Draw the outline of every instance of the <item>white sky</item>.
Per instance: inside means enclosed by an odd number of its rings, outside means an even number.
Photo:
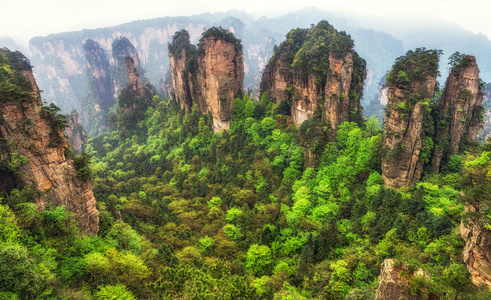
[[[20,43],[27,45],[28,40],[35,36],[43,36],[53,33],[117,25],[128,21],[168,16],[192,15],[206,12],[225,11],[233,9],[243,10],[249,13],[253,13],[258,17],[262,15],[273,16],[308,7],[314,6],[326,11],[338,11],[370,16],[380,16],[392,14],[420,14],[437,17],[462,26],[467,29],[477,33],[481,32],[491,38],[491,1],[487,0],[274,0],[133,0],[0,0],[0,36],[10,36]]]

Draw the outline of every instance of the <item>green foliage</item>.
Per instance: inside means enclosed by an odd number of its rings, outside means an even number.
[[[205,31],[203,33],[200,39],[200,41],[198,45],[198,51],[199,55],[203,54],[203,43],[205,39],[210,38],[221,39],[226,42],[233,44],[235,48],[236,53],[240,52],[242,51],[242,47],[241,40],[235,37],[235,35],[231,32],[230,31],[219,26],[220,27],[212,27]]]
[[[442,54],[442,50],[428,50],[425,48],[418,48],[414,50],[410,50],[403,56],[397,58],[390,72],[386,78],[386,82],[390,84],[408,84],[414,81],[424,81],[427,75],[436,76],[438,72],[439,59]]]
[[[83,152],[81,155],[77,156],[74,157],[74,165],[76,172],[76,177],[83,180],[90,180],[92,177],[92,169],[91,164],[92,158],[87,153]]]
[[[104,286],[100,286],[100,290],[94,294],[94,299],[97,300],[108,300],[112,299],[117,300],[132,300],[136,299],[131,292],[127,290],[125,285],[119,284],[113,286],[109,285]]]
[[[266,275],[266,274],[270,273],[270,269],[273,262],[271,250],[268,246],[255,244],[251,245],[247,252],[246,259],[246,269],[250,272],[258,276]]]
[[[18,295],[22,299],[28,299],[40,291],[42,280],[42,276],[36,272],[34,262],[30,259],[26,248],[19,246],[8,246],[0,248],[0,275],[0,291],[13,293]]]
[[[325,86],[329,70],[329,56],[331,55],[335,58],[342,58],[348,53],[353,51],[354,43],[350,36],[343,31],[339,32],[331,25],[327,21],[323,20],[309,30],[306,36],[305,41],[300,50],[296,53],[292,64],[294,73],[301,78],[306,78],[310,74],[315,74],[317,85],[321,87]]]
[[[50,136],[50,140],[49,147],[56,147],[63,143],[63,130],[68,126],[66,119],[64,115],[60,113],[60,108],[53,103],[47,104],[45,102],[40,112],[41,117],[45,119],[49,124],[51,128]]]

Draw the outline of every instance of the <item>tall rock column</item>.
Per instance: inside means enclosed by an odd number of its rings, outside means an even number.
[[[168,45],[170,66],[170,71],[172,78],[172,83],[174,90],[174,98],[186,112],[190,111],[192,104],[193,104],[192,99],[190,83],[190,77],[189,70],[186,65],[192,68],[193,64],[189,63],[187,65],[187,59],[192,57],[196,52],[196,47],[190,43],[190,37],[188,32],[183,29],[183,30],[176,32],[171,43]]]
[[[89,86],[87,95],[82,104],[82,119],[84,124],[89,131],[96,134],[104,132],[108,126],[106,116],[109,110],[116,102],[114,95],[115,93],[113,78],[112,79],[113,70],[105,53],[98,43],[90,39],[88,39],[83,46],[86,60],[87,60],[87,73]]]
[[[366,63],[354,50],[353,40],[344,32],[339,32],[326,21],[320,21],[317,25],[309,29],[296,29],[289,32],[285,41],[281,43],[268,63],[263,74],[261,86],[261,94],[268,92],[270,97],[277,103],[284,100],[291,102],[291,117],[294,124],[298,127],[305,121],[313,118],[316,111],[320,109],[321,114],[335,132],[340,123],[346,121],[361,121],[361,109],[359,101],[363,90],[363,82],[366,76]]]
[[[407,52],[405,56],[398,58],[387,78],[388,86],[387,96],[388,102],[384,119],[384,132],[383,136],[384,152],[382,163],[382,177],[386,186],[391,187],[412,186],[421,178],[424,164],[429,161],[432,143],[431,138],[427,137],[425,126],[431,126],[432,120],[428,120],[430,100],[433,94],[437,75],[440,52],[436,50],[427,50],[423,48]]]
[[[96,234],[98,230],[98,212],[96,208],[96,201],[93,195],[91,182],[77,177],[73,160],[65,156],[67,141],[63,133],[64,123],[64,117],[57,114],[59,110],[55,106],[43,107],[38,89],[28,60],[19,53],[13,53],[7,50],[0,50],[0,56],[8,59],[0,59],[0,70],[9,69],[13,71],[7,77],[15,77],[16,92],[5,94],[1,89],[0,106],[0,139],[2,144],[0,156],[4,162],[10,162],[10,169],[14,169],[13,173],[5,172],[0,161],[0,174],[15,176],[21,188],[33,188],[42,193],[36,197],[35,202],[39,207],[44,208],[49,203],[55,206],[64,205],[67,210],[74,213],[81,229],[86,233]],[[5,76],[0,80],[7,85],[12,85]],[[24,75],[25,82],[21,82]]]
[[[447,80],[441,100],[440,109],[440,120],[437,121],[436,128],[436,142],[437,142],[432,160],[432,170],[435,174],[439,172],[442,160],[447,161],[450,156],[459,152],[461,142],[465,140],[471,142],[476,140],[478,136],[478,129],[482,123],[483,103],[483,93],[479,86],[479,69],[474,56],[465,56],[460,63],[453,68]]]
[[[234,37],[232,33],[218,28],[212,28],[203,34],[203,36],[198,47],[198,70],[196,76],[196,83],[194,88],[198,105],[203,114],[211,113],[213,121],[212,127],[214,132],[218,132],[222,130],[229,130],[232,119],[234,99],[242,93],[243,82],[244,78],[244,69],[242,47],[239,40]]]

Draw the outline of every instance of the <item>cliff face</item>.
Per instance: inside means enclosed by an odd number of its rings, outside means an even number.
[[[291,96],[287,89],[293,85],[293,77],[290,70],[291,58],[289,59],[288,55],[293,45],[290,43],[286,43],[282,49],[279,49],[275,55],[265,67],[262,77],[262,80],[260,86],[260,97],[265,92],[269,92],[269,96],[275,103],[279,103],[284,100],[288,100]]]
[[[139,74],[138,77],[144,75],[144,72],[141,66],[138,54],[133,44],[125,37],[121,37],[121,38],[114,40],[112,44],[112,52],[115,64],[114,84],[116,91],[120,91],[122,89],[130,82],[130,78],[134,80],[136,77],[134,76],[130,77],[130,72],[134,74]],[[132,65],[132,70],[128,70],[128,64]],[[127,61],[130,57],[131,62]]]
[[[105,53],[98,43],[90,39],[88,39],[83,46],[87,63],[88,93],[82,104],[82,114],[84,123],[88,130],[97,134],[103,132],[107,129],[107,123],[106,116],[109,110],[116,102],[114,95],[115,94],[114,83],[112,77],[113,70]]]
[[[171,63],[171,73],[175,94],[175,98],[185,110],[189,111],[192,105],[196,103],[202,114],[210,114],[213,119],[212,128],[214,132],[229,129],[232,120],[234,99],[242,93],[244,77],[244,61],[241,43],[231,32],[221,28],[212,27],[203,34],[197,49],[190,44],[189,35],[185,30],[178,31],[173,37],[173,41],[169,46],[169,52]]]
[[[293,122],[298,128],[303,122],[312,118],[316,109],[318,105],[322,101],[321,96],[320,89],[317,85],[316,80],[316,76],[313,74],[308,74],[306,78],[301,78],[295,77],[293,80],[293,97],[291,109],[291,117]]]
[[[55,107],[42,107],[39,91],[29,64],[24,62],[21,72],[28,80],[31,92],[27,92],[10,97],[0,97],[0,110],[2,114],[0,125],[0,135],[5,144],[2,148],[4,152],[2,156],[11,162],[20,161],[16,166],[14,173],[21,188],[33,187],[44,194],[36,198],[36,203],[41,209],[49,203],[55,206],[65,205],[67,210],[74,212],[82,230],[87,233],[98,233],[98,212],[95,207],[96,201],[93,195],[91,181],[84,181],[77,178],[73,160],[66,157],[65,152],[67,141],[63,134],[63,127],[59,125]],[[0,67],[5,67],[5,63],[0,63]],[[10,63],[14,63],[13,58]]]
[[[379,279],[379,285],[376,291],[376,295],[375,300],[416,300],[439,299],[436,295],[430,293],[429,297],[424,297],[412,294],[409,287],[407,283],[406,284],[407,279],[400,276],[400,273],[404,271],[407,275],[408,270],[407,270],[394,266],[394,261],[391,259],[386,259],[382,264]],[[408,276],[424,276],[424,274],[420,269],[413,274],[408,274]]]
[[[192,101],[188,85],[187,84],[188,79],[185,72],[186,62],[186,54],[184,49],[183,49],[179,58],[175,57],[170,51],[169,53],[170,67],[170,71],[172,75],[172,81],[174,92],[174,99],[180,104],[181,108],[188,112],[192,105]]]
[[[131,87],[131,90],[137,95],[141,98],[144,94],[144,91],[142,81],[135,65],[135,63],[134,59],[130,57],[126,57],[125,61],[125,65],[127,74],[128,82]]]
[[[88,138],[86,133],[82,126],[79,115],[75,110],[69,115],[66,116],[67,126],[65,130],[68,142],[71,146],[72,151],[76,155],[80,155],[83,151],[83,147]]]
[[[126,79],[127,83],[124,88],[119,91],[118,96],[117,125],[122,132],[126,134],[130,130],[136,128],[137,124],[144,118],[144,114],[147,109],[152,103],[153,97],[155,93],[153,88],[149,84],[143,85],[137,65],[132,57],[126,57],[125,60]]]
[[[446,85],[441,99],[440,110],[440,121],[436,128],[436,141],[438,141],[432,160],[432,171],[438,174],[442,160],[447,161],[450,156],[459,152],[461,142],[471,142],[477,140],[479,127],[482,123],[481,116],[483,108],[483,93],[479,87],[479,69],[474,56],[466,56],[462,60],[451,72],[447,80]]]
[[[384,156],[382,162],[382,175],[386,186],[393,187],[410,186],[415,184],[421,177],[423,170],[423,166],[429,159],[432,144],[426,135],[426,129],[423,125],[429,114],[429,101],[433,94],[437,76],[439,53],[434,50],[417,49],[416,51],[409,51],[405,57],[400,57],[387,77],[388,87],[387,95],[388,101],[384,122],[383,142],[384,146]],[[426,120],[427,125],[433,122]]]
[[[478,286],[483,285],[489,288],[491,287],[491,232],[478,223],[473,221],[469,221],[465,224],[462,220],[459,230],[459,233],[462,237],[464,241],[464,248],[462,253],[464,262],[466,263],[473,283]],[[466,212],[475,212],[477,209],[473,206],[469,205],[464,207]]]
[[[363,88],[363,82],[366,77],[366,64],[353,49],[353,42],[350,37],[343,32],[339,32],[326,21],[322,21],[311,29],[298,29],[290,31],[286,39],[277,49],[265,69],[261,86],[261,94],[267,92],[277,103],[283,100],[291,101],[291,116],[295,125],[299,126],[305,121],[313,118],[315,111],[322,107],[322,115],[335,131],[342,121],[361,121],[361,111],[359,102]]]
[[[213,36],[203,37],[199,47],[203,54],[198,57],[198,69],[195,86],[197,103],[200,109],[203,114],[210,113],[213,119],[213,131],[218,132],[222,130],[228,130],[232,121],[234,98],[242,92],[244,73],[243,55],[242,50],[231,42],[221,37]]]
[[[196,52],[196,47],[190,44],[190,34],[185,29],[177,32],[173,37],[172,42],[169,46],[169,51],[170,71],[174,93],[173,97],[187,113],[191,109],[192,103],[192,96],[191,92],[192,88],[190,86],[191,78],[188,70],[186,66],[187,59],[194,55]]]

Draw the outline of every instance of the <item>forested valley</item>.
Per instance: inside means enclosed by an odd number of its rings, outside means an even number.
[[[398,58],[386,79],[390,95],[384,125],[374,117],[363,119],[359,103],[365,74],[365,62],[354,50],[352,37],[331,27],[325,20],[309,29],[293,29],[277,48],[266,68],[274,79],[278,70],[287,86],[278,97],[273,84],[264,84],[259,100],[240,89],[231,90],[240,81],[241,41],[222,28],[213,28],[203,34],[198,46],[190,45],[187,32],[177,32],[169,48],[182,63],[182,94],[171,97],[160,95],[152,85],[139,79],[135,60],[126,58],[128,81],[118,94],[117,103],[105,113],[104,131],[87,139],[81,155],[74,155],[61,132],[67,125],[57,106],[41,102],[25,74],[32,67],[22,53],[0,50],[0,190],[0,299],[382,299],[387,266],[396,273],[406,297],[392,299],[490,299],[485,271],[469,274],[469,248],[478,235],[482,253],[489,255],[488,241],[491,228],[491,142],[473,139],[483,122],[484,109],[479,103],[457,106],[484,95],[484,82],[480,81],[475,90],[458,90],[456,103],[442,104],[450,90],[431,81],[438,71],[440,51],[417,48]],[[34,157],[43,151],[33,133],[46,128],[47,156],[58,155],[66,168],[72,189],[80,188],[80,196],[92,191],[82,209],[49,198],[72,199],[68,194],[56,194],[60,179],[53,180],[45,191],[31,178],[24,175]],[[219,113],[209,104],[211,69],[205,69],[209,51],[217,50],[214,43],[231,45],[223,56],[233,62],[218,82],[227,86],[218,91]],[[454,78],[475,64],[471,57],[457,53],[451,57],[450,67]],[[402,180],[390,168],[407,159],[416,170]],[[346,90],[329,88],[350,77]],[[99,221],[89,207],[93,197]],[[13,106],[24,112],[14,118]]]

